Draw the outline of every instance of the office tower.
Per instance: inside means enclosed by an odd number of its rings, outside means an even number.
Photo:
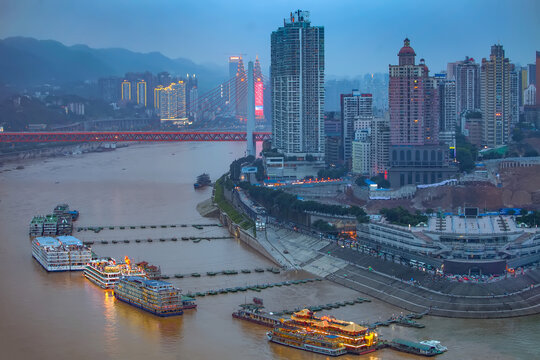
[[[480,65],[474,61],[474,59],[469,57],[465,57],[465,60],[447,64],[447,80],[455,80],[456,94],[456,118],[457,120],[464,111],[474,111],[480,109]]]
[[[127,102],[131,101],[132,97],[131,96],[131,82],[127,80],[123,80],[121,84],[121,100],[125,102]]]
[[[355,123],[359,120],[365,120],[370,121],[373,117],[373,101],[372,94],[363,94],[355,89],[349,94],[341,94],[341,117],[342,125],[343,151],[342,158],[345,164],[350,164],[352,156],[352,143],[355,138]]]
[[[116,77],[110,77],[106,78],[102,78],[98,79],[98,84],[99,92],[101,99],[107,102],[114,102],[118,101],[121,97],[121,93],[118,92],[118,88],[121,87],[121,79]]]
[[[291,13],[289,19],[284,20],[284,25],[271,33],[271,69],[273,146],[285,154],[309,154],[322,161],[324,154],[324,26],[312,26],[309,17],[309,12],[299,10]]]
[[[137,92],[136,96],[137,104],[146,107],[147,105],[147,85],[146,81],[142,80],[141,80],[136,83],[137,88]]]
[[[429,76],[429,70],[422,58],[417,66],[415,62],[416,53],[410,45],[410,40],[405,38],[404,45],[398,53],[399,65],[389,65],[389,102],[390,124],[390,182],[393,187],[408,185],[432,183],[440,182],[453,175],[455,169],[449,167],[448,156],[448,149],[443,145],[439,145],[439,94],[437,86],[437,81]]]
[[[510,137],[510,127],[512,120],[511,76],[512,68],[508,58],[505,58],[505,54],[502,45],[492,45],[489,59],[482,59],[481,72],[481,106],[484,123],[483,130],[484,132],[483,143],[490,147],[494,147],[507,144]]]
[[[255,115],[256,119],[264,119],[264,88],[263,77],[259,60],[257,55],[254,66],[254,74],[255,108]]]

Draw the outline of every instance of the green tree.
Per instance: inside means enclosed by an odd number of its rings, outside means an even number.
[[[457,148],[457,159],[459,163],[459,170],[462,172],[468,172],[474,169],[475,165],[471,152],[468,148]]]

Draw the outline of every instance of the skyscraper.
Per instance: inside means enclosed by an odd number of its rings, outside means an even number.
[[[177,81],[179,82],[173,83],[166,87],[158,86],[153,93],[160,99],[155,104],[155,108],[159,110],[160,118],[163,123],[175,125],[183,125],[188,122],[186,111],[186,97],[185,93],[186,89],[186,85],[185,81]]]
[[[229,104],[233,115],[235,115],[236,109],[235,105],[236,97],[236,81],[238,69],[238,64],[242,56],[230,56],[228,60],[229,77],[228,81],[222,90],[222,95],[225,100],[225,104]]]
[[[137,96],[136,101],[137,99],[137,104],[146,107],[147,105],[147,85],[146,81],[142,80],[140,80],[136,83],[137,88],[137,92],[136,94]]]
[[[410,45],[410,39],[404,39],[404,45],[398,53],[399,65],[389,65],[389,99],[391,156],[390,157],[390,182],[393,187],[417,184],[435,183],[443,180],[451,176],[456,171],[449,167],[448,156],[448,149],[443,145],[439,145],[439,94],[437,86],[437,81],[429,76],[429,70],[422,58],[417,66],[415,62],[416,53]]]
[[[294,155],[309,154],[319,159],[324,159],[324,30],[323,26],[312,26],[309,17],[309,12],[299,10],[291,13],[289,19],[284,20],[284,24],[271,34],[271,72],[273,135],[273,146],[285,154]]]
[[[455,80],[456,94],[456,119],[460,118],[461,114],[466,111],[474,111],[480,109],[480,65],[474,61],[474,59],[467,56],[464,61],[456,61],[447,65],[447,80]]]
[[[256,119],[264,119],[264,86],[262,73],[260,63],[257,55],[254,66],[254,74],[255,108],[255,115]]]
[[[131,101],[131,82],[127,80],[123,80],[121,84],[121,100],[125,102],[127,102]]]
[[[373,117],[373,101],[372,94],[363,94],[358,90],[354,89],[351,94],[341,94],[341,110],[343,149],[342,158],[345,164],[350,164],[352,157],[352,143],[355,138],[355,122],[359,120],[371,120]]]
[[[508,58],[505,58],[505,54],[502,45],[493,45],[491,48],[490,60],[482,59],[481,72],[481,105],[484,124],[483,128],[484,132],[483,143],[490,147],[494,147],[507,144],[510,137],[510,126],[512,122],[512,116],[511,79],[512,66]]]
[[[441,132],[454,132],[456,127],[457,119],[456,92],[456,81],[453,79],[449,79],[445,73],[439,73],[434,76],[436,80],[439,91],[439,127]]]
[[[236,117],[240,120],[247,120],[247,76],[243,62],[242,57],[239,57],[237,71],[235,79],[235,98],[234,100],[236,108]]]

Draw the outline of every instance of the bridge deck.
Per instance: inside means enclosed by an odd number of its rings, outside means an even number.
[[[21,142],[108,142],[141,141],[163,142],[174,141],[246,141],[247,136],[245,132],[217,131],[204,132],[204,131],[183,132],[161,131],[127,131],[113,132],[102,131],[100,132],[0,132],[0,142],[6,143]],[[268,132],[254,132],[253,137],[255,141],[262,141],[270,139],[272,133]]]

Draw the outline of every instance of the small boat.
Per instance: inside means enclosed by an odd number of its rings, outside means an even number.
[[[242,269],[241,272],[244,273],[251,273],[251,270],[247,269]]]
[[[194,277],[199,277],[202,276],[198,273],[192,273],[191,276]]]
[[[205,173],[202,174],[198,176],[196,181],[194,184],[194,189],[201,189],[211,184],[211,181],[209,175]]]
[[[218,273],[210,271],[206,273],[208,274],[206,275],[210,276],[214,276]]]
[[[174,274],[175,278],[182,278],[185,276],[182,274],[175,274],[175,276]]]
[[[264,269],[260,268],[256,268],[255,271],[256,272],[260,273],[264,272]]]

